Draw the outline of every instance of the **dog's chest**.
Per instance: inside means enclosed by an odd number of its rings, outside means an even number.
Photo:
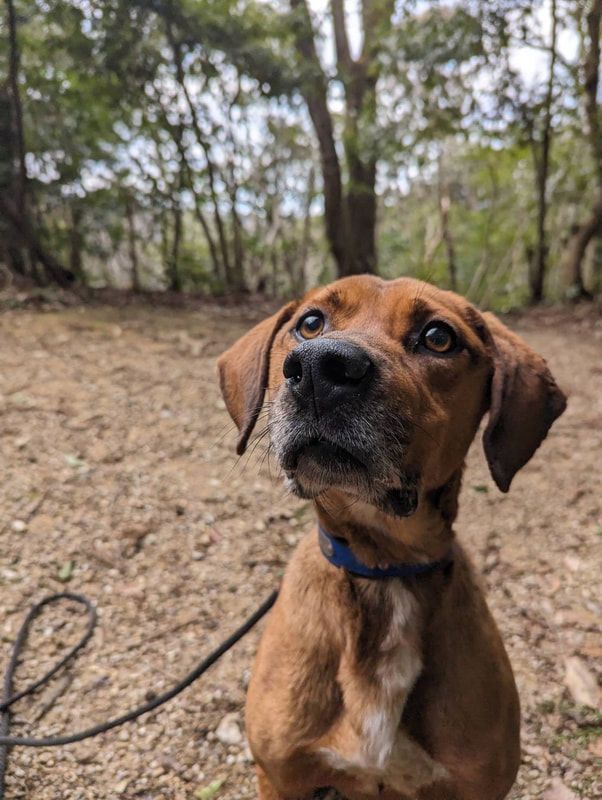
[[[387,618],[388,622],[382,636],[375,658],[375,666],[366,697],[366,705],[362,723],[361,740],[361,757],[366,767],[382,768],[391,756],[399,731],[401,717],[406,700],[420,672],[422,664],[419,646],[419,612],[417,602],[409,590],[398,580],[386,587]],[[378,626],[378,618],[373,622]]]
[[[340,729],[341,734],[332,741],[331,747],[320,750],[333,769],[353,776],[359,789],[369,796],[378,796],[382,785],[405,794],[413,794],[420,786],[427,785],[445,773],[418,744],[409,738],[401,726],[403,708],[422,667],[420,651],[420,614],[417,601],[400,581],[391,581],[383,590],[379,605],[379,613],[371,614],[370,624],[376,627],[378,634],[373,641],[375,649],[364,662],[361,657],[356,664],[355,681],[353,667],[342,678],[343,698],[347,728],[343,725]]]

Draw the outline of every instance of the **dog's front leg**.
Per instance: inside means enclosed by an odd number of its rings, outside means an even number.
[[[306,795],[302,796],[298,795],[282,794],[269,779],[263,769],[258,765],[256,765],[256,772],[258,787],[258,800],[311,800],[311,795]]]
[[[270,781],[262,768],[258,764],[256,767],[256,771],[258,786],[258,800],[284,800],[283,796],[279,793]]]

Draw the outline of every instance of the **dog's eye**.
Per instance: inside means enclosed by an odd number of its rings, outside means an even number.
[[[451,327],[443,323],[431,323],[426,327],[421,336],[421,344],[427,349],[433,352],[441,354],[449,352],[455,348],[457,341],[455,333]]]
[[[296,329],[300,336],[305,339],[310,339],[315,338],[321,334],[324,328],[324,318],[321,313],[313,311],[301,318],[298,323]]]

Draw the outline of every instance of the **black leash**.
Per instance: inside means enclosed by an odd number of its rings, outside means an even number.
[[[91,601],[83,595],[65,592],[47,596],[33,606],[28,612],[16,638],[8,665],[4,675],[2,699],[0,703],[0,800],[5,796],[5,780],[9,746],[44,747],[67,745],[93,737],[126,723],[130,722],[164,704],[182,692],[201,676],[256,625],[274,604],[278,594],[276,589],[242,625],[173,687],[135,709],[111,720],[72,734],[42,738],[9,736],[10,716],[10,707],[20,699],[31,694],[45,684],[83,648],[92,636],[97,622],[97,612]],[[13,681],[20,655],[27,641],[31,624],[46,606],[61,600],[69,600],[84,606],[88,615],[87,627],[80,640],[49,670],[42,677],[13,695]]]

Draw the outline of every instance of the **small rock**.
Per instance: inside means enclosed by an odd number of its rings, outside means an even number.
[[[41,514],[34,517],[29,524],[29,530],[32,535],[48,535],[52,533],[56,527],[56,521],[51,517],[45,514]]]
[[[94,746],[79,745],[75,755],[75,759],[77,763],[84,764],[89,764],[94,762],[98,756],[98,748]]]
[[[528,776],[531,780],[536,779],[540,776],[540,772],[537,768],[533,768],[528,770]]]
[[[238,716],[234,711],[224,716],[217,727],[215,733],[217,738],[222,744],[231,745],[236,745],[241,743],[242,739],[242,734],[238,722]]]
[[[565,563],[569,570],[573,572],[579,572],[582,568],[582,561],[578,556],[567,555],[564,559]]]
[[[542,796],[542,800],[578,800],[577,796],[559,779],[554,778],[550,787]]]
[[[20,519],[16,519],[11,523],[11,528],[14,532],[21,533],[27,530],[27,523]]]
[[[565,677],[564,681],[573,699],[577,704],[588,706],[592,708],[599,708],[600,704],[600,691],[595,677],[590,671],[584,661],[578,657],[575,656],[565,659]]]

